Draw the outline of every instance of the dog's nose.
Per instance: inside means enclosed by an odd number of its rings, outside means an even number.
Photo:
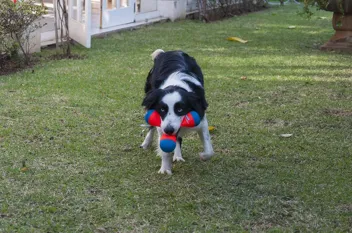
[[[174,132],[174,128],[171,126],[169,125],[164,129],[164,133],[170,135],[172,135]]]

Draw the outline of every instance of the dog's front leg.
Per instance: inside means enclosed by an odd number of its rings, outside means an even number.
[[[144,141],[143,142],[140,147],[141,148],[146,149],[150,146],[152,141],[153,141],[154,131],[155,133],[155,127],[151,126],[150,127]]]
[[[210,159],[213,155],[214,153],[211,141],[211,137],[209,132],[208,123],[206,117],[207,116],[204,116],[202,124],[198,132],[198,133],[203,144],[203,147],[204,151],[200,153],[200,157],[202,160],[206,160]]]
[[[182,143],[182,139],[181,137],[177,137],[176,146],[174,153],[173,160],[173,161],[177,161],[177,162],[181,161],[183,162],[185,161],[182,156],[181,149]]]
[[[167,153],[161,150],[160,145],[160,139],[162,135],[162,131],[160,127],[157,128],[158,136],[158,147],[157,151],[160,156],[162,160],[161,167],[158,173],[161,174],[167,174],[171,175],[172,173],[172,155],[171,153]]]
[[[162,156],[161,157],[162,161],[161,163],[161,167],[158,173],[162,174],[166,174],[171,175],[172,173],[172,154],[170,153],[162,152]]]

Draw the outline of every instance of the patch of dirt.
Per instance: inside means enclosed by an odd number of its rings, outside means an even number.
[[[241,15],[245,15],[249,13],[257,12],[262,10],[269,9],[263,5],[258,4],[260,5],[245,5],[241,5],[229,7],[221,7],[215,8],[211,6],[208,6],[207,15],[206,19],[205,17],[201,15],[201,12],[195,12],[187,15],[186,18],[195,20],[196,19],[201,19],[205,22],[212,22],[221,20],[235,16]]]
[[[267,119],[263,121],[264,124],[271,127],[280,127],[289,126],[290,124],[289,122],[279,119]]]
[[[345,213],[352,213],[352,204],[345,204],[347,205],[342,205],[338,207],[339,210]]]
[[[235,105],[236,107],[241,108],[246,108],[249,104],[249,102],[247,101],[240,101],[242,102],[237,102]]]
[[[24,70],[28,69],[32,69],[36,64],[40,63],[40,59],[36,57],[31,57],[31,62],[27,65],[20,61],[11,59],[9,57],[3,56],[4,57],[0,57],[0,76],[6,75],[18,72]],[[68,57],[66,55],[60,54],[56,54],[46,58],[46,59],[53,60],[71,59],[74,60],[82,60],[86,58],[86,56],[84,55],[73,54]],[[34,73],[34,70],[31,71]]]
[[[82,60],[86,58],[86,56],[84,55],[72,54],[69,56],[67,56],[63,54],[55,54],[49,57],[52,60],[58,60],[67,59],[78,60]]]
[[[324,114],[325,114],[333,116],[352,116],[352,111],[345,110],[341,109],[326,109],[324,110]]]
[[[19,61],[9,59],[8,57],[3,57],[1,58],[0,59],[0,76],[7,75],[13,73],[15,73],[19,71],[32,68],[38,61],[39,60],[34,59],[29,63],[31,64],[26,65]]]
[[[8,218],[13,217],[11,215],[0,213],[0,218]]]
[[[257,223],[250,223],[244,226],[244,227],[247,231],[254,232],[263,232],[267,231],[275,226],[271,223],[269,222],[261,221]]]

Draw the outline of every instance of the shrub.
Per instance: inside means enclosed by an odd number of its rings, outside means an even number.
[[[197,0],[198,2],[200,18],[207,22],[216,20],[229,17],[247,12],[255,11],[263,7],[265,4],[264,0]]]
[[[14,53],[16,53],[19,47],[23,55],[25,63],[28,64],[30,60],[30,56],[29,53],[31,48],[29,41],[31,38],[31,33],[41,27],[40,23],[37,21],[45,12],[45,8],[40,5],[36,5],[34,0],[27,0],[19,1],[15,4],[12,0],[0,0],[0,53],[3,57],[5,53],[8,57],[9,56]]]

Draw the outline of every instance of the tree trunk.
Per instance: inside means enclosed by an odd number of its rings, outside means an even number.
[[[68,16],[67,5],[65,0],[57,0],[58,5],[59,7],[58,12],[60,23],[61,38],[61,43],[63,50],[64,55],[67,57],[71,57],[71,48],[69,32]],[[65,39],[65,41],[62,40]]]
[[[200,19],[201,20],[205,20],[203,21],[207,22],[209,21],[207,11],[207,0],[198,0],[199,13]]]
[[[53,4],[54,18],[54,27],[55,33],[56,49],[57,53],[59,49],[59,45],[58,30],[57,32],[58,28],[57,24],[58,20],[58,14],[57,12],[58,8],[57,4],[57,0],[54,0]]]
[[[21,36],[20,36],[17,34],[15,34],[15,38],[14,38],[17,42],[23,54],[24,58],[25,65],[28,65],[30,60],[30,56],[29,55],[25,50],[23,47],[22,43],[21,42]]]
[[[68,14],[67,10],[66,1],[64,0],[63,3],[63,12],[64,24],[66,31],[66,47],[67,45],[66,50],[66,56],[69,57],[71,56],[71,49],[70,42],[69,31],[68,18]]]

